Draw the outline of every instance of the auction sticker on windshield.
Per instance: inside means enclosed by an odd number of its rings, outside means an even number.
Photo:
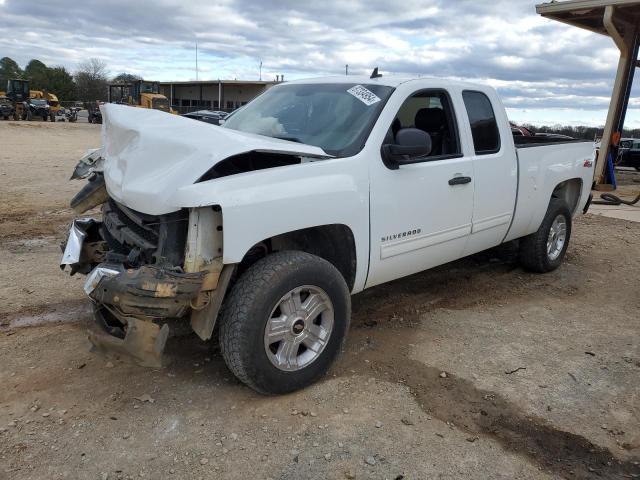
[[[357,98],[368,106],[369,106],[378,102],[381,100],[379,97],[369,90],[361,85],[357,85],[347,90],[347,92]]]

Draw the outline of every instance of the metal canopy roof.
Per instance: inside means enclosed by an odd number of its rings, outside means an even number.
[[[611,170],[610,179],[615,189],[612,161],[610,154],[615,132],[622,133],[635,70],[639,64],[637,59],[640,46],[640,0],[568,0],[541,4],[536,6],[537,13],[546,18],[605,35],[611,38],[620,51],[617,71],[599,153],[599,160],[596,164],[594,175],[597,184],[605,183],[606,176],[604,172],[605,166],[609,162]]]
[[[607,6],[615,6],[614,22],[621,33],[627,29],[632,29],[640,20],[640,1],[636,0],[570,0],[566,1],[556,1],[536,5],[536,12],[544,17],[598,33],[610,36],[603,24],[603,17]]]

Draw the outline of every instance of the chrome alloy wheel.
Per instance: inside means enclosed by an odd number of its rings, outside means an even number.
[[[315,286],[304,285],[293,289],[281,298],[273,309],[265,327],[264,338],[265,351],[271,363],[277,368],[284,371],[295,371],[306,367],[318,358],[328,343],[334,323],[334,310],[332,302],[326,292]]]
[[[558,215],[554,220],[549,231],[547,242],[547,255],[550,261],[554,261],[559,257],[564,247],[566,241],[567,225],[565,217],[562,215]]]

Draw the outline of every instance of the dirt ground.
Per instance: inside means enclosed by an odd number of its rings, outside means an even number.
[[[531,275],[516,265],[512,244],[367,291],[354,297],[352,329],[343,354],[324,380],[302,392],[280,397],[261,397],[237,382],[226,369],[216,349],[192,336],[170,338],[168,349],[171,365],[159,371],[108,361],[89,352],[84,327],[91,317],[80,279],[59,271],[60,246],[72,215],[67,202],[82,184],[68,181],[73,166],[86,148],[99,146],[99,127],[87,124],[0,123],[0,366],[0,479],[230,478],[328,479],[461,479],[640,478],[640,224],[590,215],[576,219],[567,260],[560,269],[548,275]]]

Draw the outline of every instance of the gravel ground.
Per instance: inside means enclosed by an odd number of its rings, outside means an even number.
[[[237,382],[224,366],[215,346],[188,335],[169,339],[169,368],[150,370],[104,359],[89,352],[84,327],[91,319],[79,279],[58,270],[59,246],[72,215],[66,204],[81,184],[67,181],[73,166],[85,149],[99,145],[99,127],[87,124],[0,123],[0,144],[16,146],[0,150],[0,333],[0,478],[20,479],[213,478],[343,479],[476,478],[533,479],[562,478],[640,478],[640,294],[640,224],[589,215],[577,218],[565,265],[549,275],[531,275],[516,266],[512,244],[372,289],[354,297],[352,329],[343,354],[325,379],[304,391],[280,397],[261,397]]]

